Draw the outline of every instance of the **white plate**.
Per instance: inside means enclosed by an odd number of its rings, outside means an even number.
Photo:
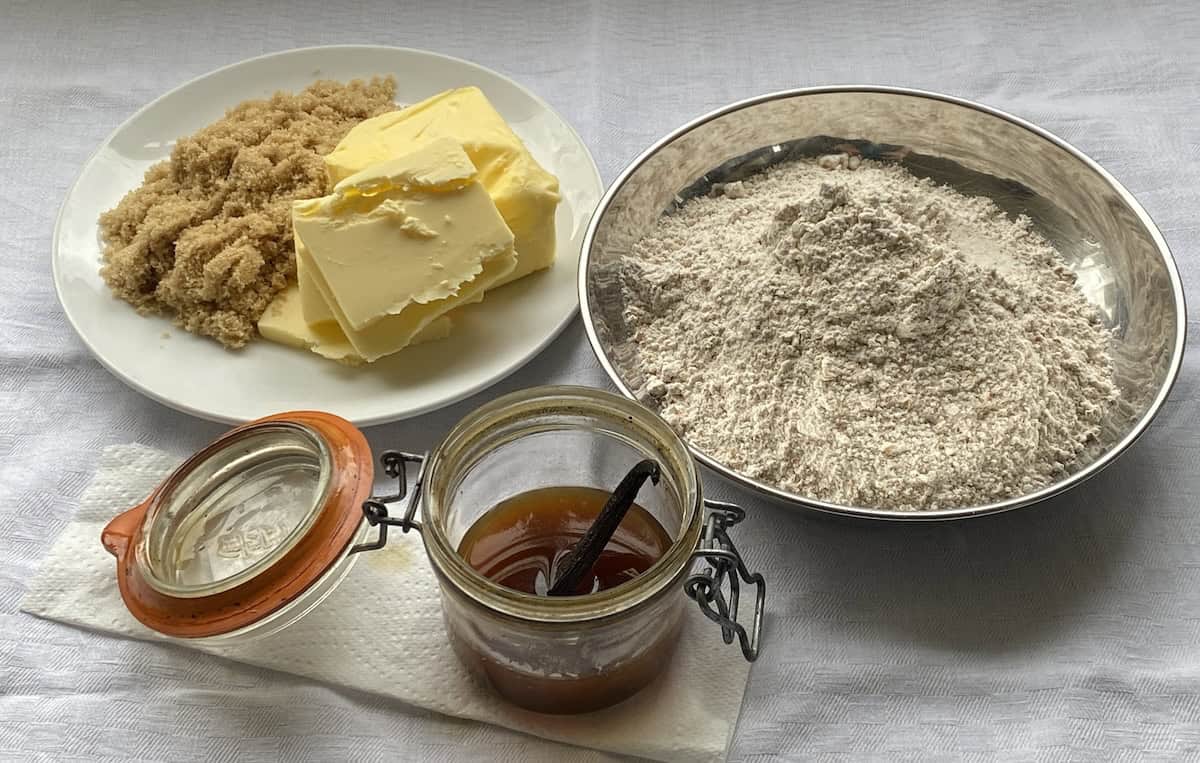
[[[503,378],[535,356],[570,322],[578,307],[576,284],[580,248],[587,223],[603,191],[594,160],[574,130],[541,99],[502,75],[466,61],[422,51],[374,46],[332,46],[293,50],[252,59],[206,74],[156,99],[119,127],[87,162],[61,208],[54,235],[53,270],[58,296],[72,325],[99,361],[131,387],[166,405],[208,419],[236,423],[284,410],[315,409],[336,413],[360,425],[377,424],[420,414],[458,401]],[[319,78],[345,79],[395,74],[398,103],[412,103],[449,88],[478,85],[543,166],[559,177],[562,199],[557,215],[557,258],[554,266],[489,294],[482,304],[463,309],[450,339],[411,348],[362,368],[348,368],[306,352],[258,339],[242,351],[229,352],[214,341],[176,329],[167,319],[141,317],[127,304],[112,297],[99,275],[101,255],[97,218],[139,184],[148,166],[169,156],[172,142],[220,118],[226,110],[242,100],[267,97],[277,90],[297,91]]]

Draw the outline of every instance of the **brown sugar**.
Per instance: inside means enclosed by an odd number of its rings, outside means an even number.
[[[145,314],[164,314],[188,331],[213,337],[227,347],[240,348],[255,336],[257,319],[296,271],[291,221],[291,201],[322,196],[327,192],[327,178],[321,158],[359,121],[394,109],[395,80],[389,77],[345,83],[319,80],[297,94],[280,92],[265,100],[246,101],[229,110],[223,118],[176,143],[170,158],[149,168],[140,187],[127,194],[116,207],[100,216],[100,232],[105,244],[101,274],[115,295]]]

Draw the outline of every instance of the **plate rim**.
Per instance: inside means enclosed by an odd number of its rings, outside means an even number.
[[[195,76],[160,94],[140,107],[107,134],[82,164],[65,192],[56,214],[50,250],[52,280],[59,307],[75,335],[102,367],[128,387],[163,406],[200,419],[226,424],[239,424],[249,420],[210,410],[204,410],[180,401],[169,399],[125,373],[88,338],[63,293],[63,277],[59,255],[64,215],[84,176],[101,154],[121,132],[164,99],[200,81],[238,67],[269,59],[306,53],[362,50],[420,55],[468,67],[498,78],[515,88],[560,122],[581,149],[595,183],[597,203],[603,198],[606,187],[590,149],[572,124],[539,95],[507,75],[483,65],[463,58],[418,48],[372,44],[331,44],[277,50],[230,63]],[[580,313],[579,294],[571,282],[575,308],[566,312],[545,338],[500,371],[448,396],[400,413],[377,415],[351,419],[355,426],[368,427],[409,419],[453,405],[498,383],[525,366],[553,343]],[[595,207],[587,214],[580,242],[580,255],[586,239],[587,226],[595,212]]]

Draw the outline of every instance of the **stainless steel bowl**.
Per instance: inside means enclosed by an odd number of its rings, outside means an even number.
[[[1095,162],[1057,137],[1025,121],[986,106],[930,92],[884,87],[828,87],[801,89],[765,95],[729,105],[684,125],[645,151],[613,183],[594,214],[583,247],[579,287],[584,323],[596,356],[621,392],[630,398],[643,381],[637,348],[625,335],[622,298],[613,267],[664,212],[690,196],[706,193],[714,183],[732,181],[789,158],[830,153],[839,142],[866,142],[874,150],[906,148],[905,167],[968,194],[988,196],[1010,214],[1027,214],[1078,276],[1080,287],[1113,329],[1112,353],[1122,398],[1104,421],[1099,446],[1084,457],[1069,477],[1031,493],[991,504],[914,512],[834,504],[758,482],[691,448],[701,462],[728,479],[796,507],[859,517],[907,520],[939,520],[995,513],[1034,503],[1073,487],[1103,469],[1138,438],[1161,407],[1180,369],[1186,328],[1184,297],[1176,267],[1160,232],[1131,194]]]

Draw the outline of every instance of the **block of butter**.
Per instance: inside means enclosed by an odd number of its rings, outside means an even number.
[[[308,260],[310,256],[302,241],[294,235],[294,244],[296,253],[297,281],[300,302],[303,316],[308,323],[318,326],[325,324],[336,325],[336,319],[332,311],[327,304],[324,297],[304,266],[304,261]]]
[[[297,283],[278,296],[267,313],[270,317],[267,339],[310,349],[326,357],[350,363],[361,363],[362,359],[347,353],[346,349],[352,350],[332,311],[303,262],[312,260],[300,238],[295,238]],[[412,345],[446,338],[454,325],[449,314],[435,320],[413,338]],[[296,323],[301,320],[308,325],[306,329]],[[470,301],[477,302],[483,298],[481,293],[478,298]],[[283,338],[285,334],[290,334],[292,339]],[[261,333],[263,325],[260,320],[259,327]]]
[[[560,197],[557,178],[541,166],[484,95],[477,87],[464,87],[441,93],[411,106],[364,120],[354,127],[324,159],[330,181],[337,183],[377,163],[394,158],[437,139],[449,138],[461,145],[478,170],[478,177],[514,236],[517,264],[515,270],[499,282],[506,283],[551,265],[556,257],[555,214]]]
[[[513,236],[477,178],[475,167],[456,141],[440,138],[409,153],[372,166],[339,182],[329,197],[295,202],[292,209],[298,266],[310,295],[319,295],[357,356],[369,362],[405,347],[430,324],[453,308],[479,300],[485,291],[510,274],[516,266]],[[301,295],[303,317],[313,324],[306,302]]]
[[[310,324],[303,315],[301,290],[297,284],[289,284],[268,307],[257,323],[259,331],[268,340],[295,347],[310,350],[324,357],[349,365],[358,365],[364,362],[334,320]],[[412,339],[410,346],[446,338],[451,332],[454,323],[449,315],[443,315],[431,322]]]

